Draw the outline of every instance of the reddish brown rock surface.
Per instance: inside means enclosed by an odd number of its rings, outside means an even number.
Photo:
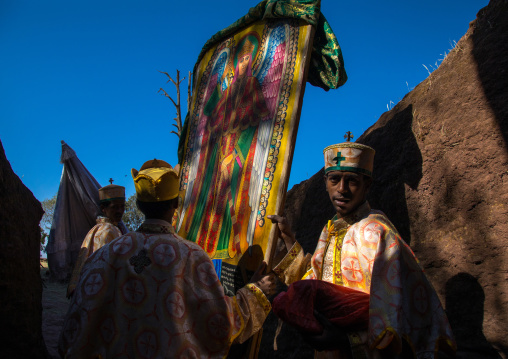
[[[3,147],[0,142],[0,291],[0,316],[2,324],[2,334],[0,338],[0,358],[47,358],[47,353],[41,332],[42,316],[42,282],[40,276],[39,263],[40,237],[39,222],[44,212],[40,204],[14,173],[5,155]]]
[[[377,148],[375,171],[377,180],[370,197],[371,206],[383,209],[410,243],[445,305],[459,346],[459,354],[472,357],[495,357],[492,348],[508,356],[508,157],[507,149],[508,130],[508,1],[491,1],[490,5],[480,11],[467,32],[437,70],[403,99],[393,110],[383,115],[358,141]]]
[[[372,207],[384,211],[414,250],[445,306],[458,343],[458,358],[508,358],[508,155],[507,151],[508,129],[508,0],[492,0],[488,6],[480,11],[467,32],[438,68],[390,111],[383,114],[378,121],[359,138],[358,142],[370,145],[376,149],[375,182],[369,197]],[[312,251],[323,226],[334,213],[325,192],[322,171],[295,187],[287,194],[286,211],[299,240],[307,251]],[[281,346],[294,339],[292,332],[285,339],[280,338]],[[273,339],[273,332],[267,327],[270,338],[263,339],[267,347]]]

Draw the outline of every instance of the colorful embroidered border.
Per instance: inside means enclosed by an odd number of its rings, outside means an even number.
[[[262,307],[266,315],[271,311],[271,305],[269,301],[265,295],[262,290],[252,283],[246,284],[246,288],[250,290],[256,297],[259,303]]]
[[[336,240],[335,244],[336,248],[334,249],[335,253],[333,265],[333,272],[334,284],[343,285],[341,265],[341,260],[342,246],[344,238],[349,228],[343,228],[336,232],[335,231],[331,232],[331,236],[336,236]]]
[[[285,271],[298,255],[302,249],[301,245],[297,242],[295,242],[295,243],[290,250],[281,261],[273,270],[273,271],[281,281],[284,281],[284,277],[283,275]]]
[[[257,217],[257,223],[259,227],[263,227],[265,222],[266,210],[274,176],[283,134],[289,99],[294,76],[294,69],[296,61],[298,47],[299,27],[298,21],[294,20],[288,20],[285,25],[289,27],[289,40],[288,59],[286,65],[286,71],[284,74],[284,82],[279,100],[279,104],[276,115],[277,117],[275,121],[264,177]],[[266,43],[266,32],[263,36],[262,44]]]
[[[309,279],[317,279],[314,273],[314,272],[313,268],[309,268],[311,269],[308,269],[306,273],[303,275],[302,280]]]
[[[147,233],[153,233],[158,234],[156,233],[171,234],[175,234],[175,229],[170,225],[166,226],[166,225],[151,223],[142,223],[138,229],[137,228],[136,232]]]
[[[242,313],[237,301],[237,298],[234,296],[230,298],[233,300],[234,311],[233,316],[238,316],[239,319],[241,324],[240,323],[240,328],[239,328],[233,333],[232,334],[229,340],[230,340],[230,345],[243,330],[245,326],[245,322],[243,317],[241,313]]]
[[[358,143],[352,142],[346,143],[348,142],[345,143],[335,144],[327,146],[323,151],[323,153],[331,149],[338,148],[355,148],[365,150],[366,148],[372,150],[375,154],[375,150],[372,147]]]

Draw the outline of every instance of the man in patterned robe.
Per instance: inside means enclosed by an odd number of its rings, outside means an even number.
[[[97,217],[96,224],[88,233],[83,241],[76,263],[73,270],[67,290],[67,298],[71,297],[78,282],[83,265],[92,253],[113,240],[128,232],[124,225],[119,225],[125,210],[125,187],[111,184],[99,189],[99,198],[102,215]]]
[[[337,214],[322,230],[314,255],[305,254],[293,235],[285,218],[276,215],[268,217],[279,226],[288,252],[274,270],[280,279],[289,284],[301,279],[321,280],[370,294],[368,330],[358,332],[348,332],[332,324],[318,312],[317,319],[323,322],[324,329],[322,334],[315,336],[302,334],[317,351],[316,357],[323,358],[433,358],[439,350],[451,352],[455,351],[455,344],[449,324],[440,302],[432,286],[425,276],[409,246],[404,242],[393,225],[381,211],[371,209],[366,199],[372,180],[374,150],[368,146],[347,142],[327,147],[324,151],[326,189]]]
[[[170,223],[178,203],[178,173],[165,161],[153,160],[145,163],[139,171],[132,170],[136,191],[138,207],[147,218],[137,231],[129,233],[115,240],[93,253],[83,268],[82,274],[68,311],[60,338],[59,349],[63,358],[107,358],[120,357],[143,358],[221,358],[227,355],[230,345],[234,342],[243,342],[261,327],[271,306],[265,295],[275,291],[275,277],[273,273],[261,278],[239,290],[235,297],[226,297],[210,259],[200,246],[178,236]]]

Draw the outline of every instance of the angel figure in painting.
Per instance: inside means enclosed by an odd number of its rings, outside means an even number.
[[[197,131],[199,140],[194,157],[194,173],[192,185],[188,188],[184,204],[185,218],[183,232],[186,238],[199,244],[213,258],[229,259],[246,251],[250,243],[248,236],[252,237],[263,177],[275,112],[284,56],[285,44],[271,42],[272,48],[277,48],[279,56],[278,60],[274,60],[274,51],[269,59],[260,62],[260,68],[264,68],[262,82],[253,73],[253,63],[258,55],[259,45],[259,37],[257,33],[251,32],[241,38],[230,55],[228,47],[219,55],[211,73]]]

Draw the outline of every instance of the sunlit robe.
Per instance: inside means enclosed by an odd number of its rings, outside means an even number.
[[[393,225],[381,211],[371,210],[366,202],[356,212],[345,218],[339,219],[335,217],[324,227],[313,255],[305,254],[299,244],[295,244],[274,270],[281,280],[289,284],[301,279],[317,279],[359,290],[370,294],[369,317],[369,332],[349,333],[350,340],[359,343],[352,351],[371,358],[378,358],[380,353],[375,348],[386,333],[393,334],[396,345],[400,345],[402,338],[408,341],[416,353],[417,358],[433,358],[438,348],[454,350],[455,344],[449,323],[435,291],[425,275],[411,249],[402,239]],[[316,353],[318,357],[343,358],[341,351]]]

